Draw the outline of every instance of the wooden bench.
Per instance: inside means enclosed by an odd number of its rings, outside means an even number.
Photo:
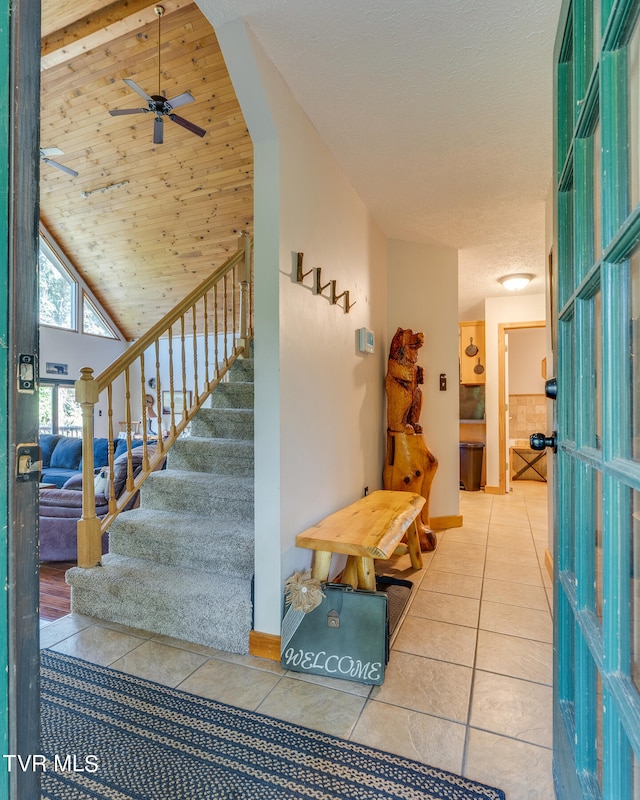
[[[417,529],[415,521],[425,503],[425,498],[417,493],[398,491],[379,490],[328,516],[296,537],[297,546],[315,551],[311,576],[321,581],[327,581],[330,573],[331,560],[334,553],[348,555],[347,563],[343,576],[343,582],[351,584],[354,588],[375,589],[374,559],[388,559],[396,552],[404,535],[408,535],[406,548],[398,552],[409,552],[412,568],[419,569],[423,566]]]

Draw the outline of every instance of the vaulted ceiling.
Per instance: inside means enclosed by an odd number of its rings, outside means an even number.
[[[52,158],[78,172],[77,178],[42,162],[40,184],[41,220],[128,339],[135,339],[235,251],[239,233],[253,230],[253,165],[252,144],[212,28],[195,4],[177,0],[163,1],[159,76],[158,55],[158,18],[148,0],[132,0],[105,5],[103,0],[42,0],[41,148],[58,147],[65,153]],[[145,107],[145,101],[122,81],[128,77],[150,95],[160,94],[170,98],[189,91],[196,101],[180,107],[179,115],[207,131],[203,138],[165,118],[163,144],[153,144],[154,114],[111,116],[108,110]]]

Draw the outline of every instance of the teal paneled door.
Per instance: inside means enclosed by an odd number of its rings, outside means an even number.
[[[554,161],[556,188],[556,361],[558,384],[556,415],[558,446],[555,475],[556,526],[554,552],[555,582],[554,770],[558,800],[640,800],[640,25],[638,0],[575,0],[564,3],[555,50],[555,114]]]

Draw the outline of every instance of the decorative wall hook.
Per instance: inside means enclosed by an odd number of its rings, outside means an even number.
[[[321,284],[321,268],[315,268],[314,293],[319,295],[331,284],[331,280],[324,285]]]
[[[304,255],[301,251],[296,254],[297,258],[297,266],[296,279],[298,283],[302,283],[305,277],[313,272],[313,268],[306,272],[303,272],[303,259]]]
[[[339,299],[343,297],[345,298],[343,306],[345,313],[349,313],[350,308],[356,303],[350,303],[349,296],[349,290],[346,290],[339,294],[336,294],[336,287],[337,281],[332,279],[331,283],[331,293],[330,300],[331,304],[336,304]]]

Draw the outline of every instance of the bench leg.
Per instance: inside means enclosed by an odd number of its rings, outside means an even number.
[[[353,556],[348,556],[346,565],[343,573],[342,582],[346,585],[351,585],[353,589],[358,589],[358,578],[357,557]]]
[[[316,550],[314,556],[312,570],[312,577],[322,582],[326,582],[329,578],[332,554],[330,551],[324,551]]]
[[[374,564],[373,558],[361,556],[363,557],[357,557],[357,566],[358,588],[375,591],[376,587]]]
[[[422,561],[421,550],[416,520],[413,522],[407,531],[407,541],[412,569],[420,570],[423,566]]]

